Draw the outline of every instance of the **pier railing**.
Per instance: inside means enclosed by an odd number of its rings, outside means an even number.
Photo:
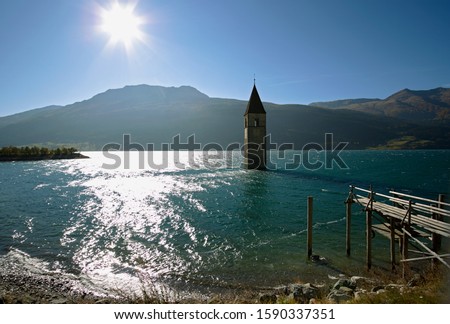
[[[351,251],[351,228],[352,204],[356,203],[363,207],[366,214],[366,263],[369,270],[372,264],[372,241],[374,234],[378,233],[390,239],[390,250],[392,270],[396,265],[396,243],[399,242],[401,255],[401,262],[405,273],[408,262],[430,259],[438,261],[450,270],[450,265],[445,259],[450,257],[450,254],[441,254],[442,237],[450,238],[450,204],[444,201],[444,195],[439,195],[437,200],[428,199],[394,191],[389,191],[389,195],[378,193],[370,189],[368,190],[350,185],[350,191],[346,203],[346,246],[347,256]],[[377,218],[382,222],[373,225],[373,217]],[[415,253],[417,257],[410,257],[410,253]],[[410,250],[411,246],[418,250]]]

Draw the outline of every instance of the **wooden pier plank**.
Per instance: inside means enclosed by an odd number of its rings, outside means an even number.
[[[415,214],[411,214],[411,222],[424,228],[425,229],[450,238],[450,223],[446,223],[442,221],[435,219],[429,218],[425,216]],[[373,204],[373,210],[379,214],[384,216],[397,218],[396,219],[404,222],[407,211],[384,203],[375,201]],[[366,205],[371,201],[366,197],[357,196],[356,202],[362,205]]]
[[[351,203],[357,203],[363,207],[366,215],[366,258],[367,266],[370,270],[371,264],[371,254],[372,238],[369,234],[372,230],[391,240],[390,250],[392,267],[393,270],[395,266],[395,241],[400,240],[404,276],[407,272],[407,262],[421,259],[431,259],[438,260],[450,269],[449,264],[442,259],[448,255],[438,255],[439,246],[436,237],[445,237],[450,238],[450,223],[445,222],[444,217],[450,216],[450,211],[443,208],[450,206],[450,204],[445,202],[443,195],[440,195],[438,201],[400,193],[393,191],[389,192],[395,196],[390,196],[373,192],[372,188],[368,190],[352,186],[351,187],[347,205],[351,205]],[[418,258],[408,259],[408,243],[410,239],[426,251],[430,256]],[[384,220],[382,224],[372,224],[373,213],[380,215]],[[427,247],[425,242],[420,241],[417,237],[429,238],[433,245],[433,250]],[[352,208],[347,206],[347,221],[349,224],[349,219],[348,215]],[[347,252],[349,252],[349,238],[348,236]],[[428,205],[425,203],[438,203],[435,205]],[[375,201],[380,198],[381,201]]]

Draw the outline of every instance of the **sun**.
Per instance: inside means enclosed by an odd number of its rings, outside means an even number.
[[[100,17],[101,19],[100,30],[109,35],[109,44],[114,46],[121,43],[127,50],[131,49],[134,43],[138,41],[143,42],[145,41],[145,35],[141,28],[145,21],[142,17],[138,16],[135,12],[136,3],[132,4],[123,5],[118,2],[113,2],[109,9],[101,8],[100,11]]]

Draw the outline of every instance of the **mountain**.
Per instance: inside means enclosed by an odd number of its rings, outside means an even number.
[[[62,108],[62,106],[58,106],[54,105],[53,106],[49,106],[15,114],[10,116],[4,117],[0,117],[0,128],[7,125],[14,124],[31,119],[35,117],[43,117],[55,110],[59,108]]]
[[[50,106],[0,118],[0,146],[15,146],[36,145],[53,147],[60,145],[74,146],[82,150],[99,150],[107,143],[122,143],[124,134],[130,134],[132,142],[143,144],[152,143],[159,150],[162,143],[171,143],[173,137],[179,134],[182,142],[186,142],[188,136],[195,134],[196,141],[203,146],[208,143],[217,143],[226,148],[229,143],[243,143],[243,116],[248,101],[231,99],[211,98],[191,86],[166,87],[143,85],[137,85],[106,91],[84,101],[65,106]],[[450,125],[441,123],[425,125],[392,117],[387,114],[368,113],[357,109],[331,109],[305,105],[279,105],[271,103],[264,103],[268,118],[268,132],[272,134],[272,141],[279,143],[293,143],[298,150],[306,144],[312,142],[324,145],[325,133],[334,133],[334,142],[349,142],[349,149],[382,148],[450,148]],[[363,106],[371,101],[360,102]]]
[[[405,89],[394,94],[383,100],[379,99],[352,99],[327,102],[320,102],[312,103],[309,105],[327,108],[342,109],[347,109],[364,112],[376,115],[391,117],[421,124],[437,124],[448,125],[450,122],[450,89],[446,88],[436,88],[436,89],[416,91]]]
[[[359,99],[348,99],[338,100],[326,102],[315,102],[308,104],[311,106],[334,109],[349,109],[350,106],[355,105],[360,105],[365,103],[372,102],[380,101],[382,99],[375,99],[361,98]]]

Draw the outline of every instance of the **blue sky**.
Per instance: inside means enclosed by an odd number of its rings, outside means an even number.
[[[191,85],[212,97],[249,99],[254,75],[262,100],[280,103],[309,103],[314,101],[366,97],[384,98],[402,88],[427,89],[443,86],[450,88],[450,1],[442,0],[291,0],[139,0],[131,0],[135,5],[134,14],[145,21],[140,27],[146,37],[144,42],[134,41],[131,51],[120,45],[108,46],[109,36],[98,27],[101,22],[99,8],[109,8],[111,1],[119,1],[123,6],[130,2],[126,0],[38,0],[0,1],[0,116],[53,104],[63,105],[86,99],[107,89],[142,83],[167,86]]]

